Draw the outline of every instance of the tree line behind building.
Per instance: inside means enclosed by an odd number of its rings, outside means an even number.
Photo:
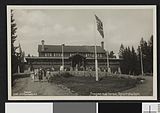
[[[142,38],[141,37],[140,43],[136,49],[132,46],[132,47],[127,46],[126,48],[123,44],[121,44],[119,52],[119,58],[122,58],[123,59],[120,64],[121,70],[122,73],[127,74],[137,75],[141,74],[142,70],[142,66],[143,64],[143,71],[145,74],[149,74],[153,73],[153,34],[148,41],[147,41]],[[142,54],[142,58],[141,56]],[[142,64],[141,63],[142,61]]]

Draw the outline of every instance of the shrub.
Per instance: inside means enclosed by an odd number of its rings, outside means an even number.
[[[153,73],[146,73],[143,75],[148,76],[153,76]]]
[[[11,81],[11,85],[14,86],[15,84],[15,80],[22,78],[30,77],[30,73],[16,73],[12,74],[11,78],[12,76]]]
[[[48,82],[52,83],[54,81],[54,77],[52,76],[51,76],[48,78]]]
[[[139,80],[137,81],[145,80],[145,79],[140,77],[135,79]]]
[[[68,72],[61,72],[63,73],[52,74],[54,75],[50,76],[48,81],[51,83],[57,78],[58,79],[62,79],[62,77],[67,78],[73,77],[73,75]]]
[[[68,72],[62,72],[64,73],[60,73],[60,76],[67,78],[72,77],[74,76]]]

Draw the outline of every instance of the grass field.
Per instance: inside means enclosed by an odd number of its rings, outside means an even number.
[[[50,79],[51,84],[52,82],[59,85],[63,85],[68,88],[72,91],[78,93],[78,95],[85,96],[91,95],[92,92],[92,94],[101,93],[115,93],[130,89],[131,88],[135,87],[140,81],[139,79],[134,79],[130,78],[120,77],[109,76],[102,78],[97,82],[95,81],[95,77],[87,77],[67,76],[55,76]]]

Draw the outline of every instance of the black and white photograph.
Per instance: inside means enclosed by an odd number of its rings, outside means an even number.
[[[13,5],[7,5],[7,24],[8,76],[8,99],[11,100],[153,100],[157,99],[157,37],[156,30],[157,32],[156,23],[156,5],[109,5],[105,5],[101,6],[97,5],[80,5],[56,6],[52,5],[48,6],[24,5],[19,6]]]

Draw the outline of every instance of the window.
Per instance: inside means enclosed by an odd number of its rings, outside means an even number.
[[[100,54],[100,57],[102,57],[102,54]]]
[[[92,52],[92,57],[94,57],[94,54]]]
[[[50,57],[52,57],[52,53],[50,53]]]
[[[55,57],[55,53],[51,54]]]
[[[47,53],[45,53],[45,57],[47,57]]]

